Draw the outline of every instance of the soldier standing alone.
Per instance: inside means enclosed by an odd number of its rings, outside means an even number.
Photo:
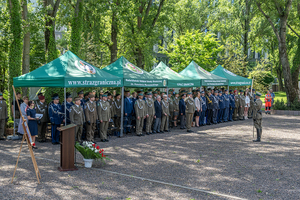
[[[146,110],[145,101],[143,99],[143,94],[142,92],[138,94],[138,97],[139,99],[135,101],[134,108],[136,116],[136,130],[137,136],[145,136],[142,133],[143,126],[144,122],[144,120],[146,117]]]
[[[259,142],[261,141],[262,131],[262,124],[261,126],[262,120],[262,110],[261,112],[262,105],[262,101],[260,99],[261,95],[262,94],[257,92],[255,96],[256,101],[255,102],[253,98],[250,102],[250,103],[253,108],[253,117],[254,125],[257,130],[257,140],[252,141],[254,142]]]
[[[75,141],[82,143],[82,142],[81,138],[83,129],[83,125],[85,121],[85,119],[83,109],[81,105],[81,99],[78,97],[76,97],[75,100],[75,105],[72,105],[70,109],[70,113],[69,114],[71,123],[77,125],[75,129]]]
[[[193,120],[193,116],[195,112],[195,104],[191,91],[190,93],[189,91],[188,96],[185,100],[186,104],[186,117],[187,123],[186,121],[187,132],[194,132],[191,129],[192,124]]]
[[[87,132],[86,130],[87,136],[87,141],[92,142],[94,142],[94,132],[96,124],[97,117],[96,104],[94,101],[95,100],[95,96],[92,94],[89,95],[89,99],[85,104],[85,110],[86,121],[87,125],[86,123]]]
[[[107,100],[107,95],[105,94],[101,96],[103,97],[102,101],[100,101],[99,100],[97,110],[98,108],[98,113],[99,119],[101,123],[100,126],[101,140],[102,142],[106,142],[110,141],[107,139],[107,131],[109,124],[109,122],[111,118],[111,113],[110,104]]]

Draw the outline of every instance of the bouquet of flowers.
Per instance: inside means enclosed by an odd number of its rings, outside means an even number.
[[[104,155],[104,150],[102,149],[100,149],[100,147],[95,145],[95,143],[91,142],[85,142],[87,141],[83,142],[83,146],[82,146],[77,142],[76,141],[75,147],[82,155],[84,158],[85,159],[93,159],[98,160],[96,159],[101,159],[101,161],[105,162],[105,160],[109,160],[111,159],[107,158],[107,155]]]

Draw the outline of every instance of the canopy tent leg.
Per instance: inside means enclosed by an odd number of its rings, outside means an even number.
[[[67,119],[66,106],[66,88],[64,88],[64,106],[65,120],[65,127],[67,124]]]
[[[228,84],[227,90],[229,93],[229,86]]]
[[[124,113],[124,85],[121,89],[121,98],[122,96],[121,101],[121,122],[120,133],[120,137],[124,136],[123,135],[123,127],[124,129],[123,125]]]
[[[168,95],[168,87],[166,87],[167,92],[166,90],[167,97]]]

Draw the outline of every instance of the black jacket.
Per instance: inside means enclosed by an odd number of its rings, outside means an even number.
[[[182,112],[184,116],[185,114],[186,106],[184,101],[182,98],[179,102],[179,114],[180,116]]]
[[[155,109],[155,114],[156,118],[161,118],[162,116],[162,107],[161,103],[162,102],[158,103],[157,99],[154,103]]]

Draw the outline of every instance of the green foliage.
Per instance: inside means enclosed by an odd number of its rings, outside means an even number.
[[[48,47],[47,56],[47,62],[50,62],[54,60],[59,57],[58,54],[59,56],[59,52],[56,48],[56,44],[55,39],[52,34],[50,34]],[[48,28],[50,29],[50,33],[52,33],[53,29],[53,27]]]
[[[297,99],[288,106],[284,100],[283,99],[279,100],[279,99],[274,102],[274,106],[273,109],[276,110],[298,110],[299,112],[300,108],[300,101]]]
[[[92,142],[85,142],[82,147],[78,142],[76,142],[75,147],[81,154],[85,159],[96,159],[94,160],[101,159],[104,163],[106,159],[107,160],[111,160],[105,156],[103,152],[105,151],[104,150],[99,148],[99,146],[96,147],[94,143],[93,145]]]
[[[197,63],[203,68],[207,70],[211,70],[215,65],[216,67],[216,62],[217,54],[222,51],[223,47],[219,43],[214,34],[206,33],[201,32],[196,30],[191,30],[193,31],[188,31],[181,35],[175,37],[174,43],[169,45],[167,49],[161,48],[163,53],[165,53],[170,59],[170,63],[174,68],[176,72],[180,71],[186,67],[191,61],[195,61]]]
[[[13,77],[16,77],[21,75],[21,69],[22,49],[22,29],[21,22],[22,24],[21,15],[21,9],[19,0],[11,0],[6,2],[9,4],[7,5],[10,11],[10,32],[12,35],[12,40],[10,44],[9,53],[9,85],[10,97],[12,97],[13,93],[12,89],[13,81]]]
[[[81,45],[81,37],[83,26],[83,1],[81,0],[77,0],[77,2],[74,15],[73,18],[72,24],[71,41],[71,51],[75,54],[79,56],[80,56],[80,50],[79,52]]]
[[[257,91],[266,92],[269,88],[270,84],[274,81],[274,78],[272,74],[271,73],[270,67],[267,62],[268,61],[263,60],[257,63],[257,64],[249,76],[252,80],[254,76],[254,81],[253,86]]]

